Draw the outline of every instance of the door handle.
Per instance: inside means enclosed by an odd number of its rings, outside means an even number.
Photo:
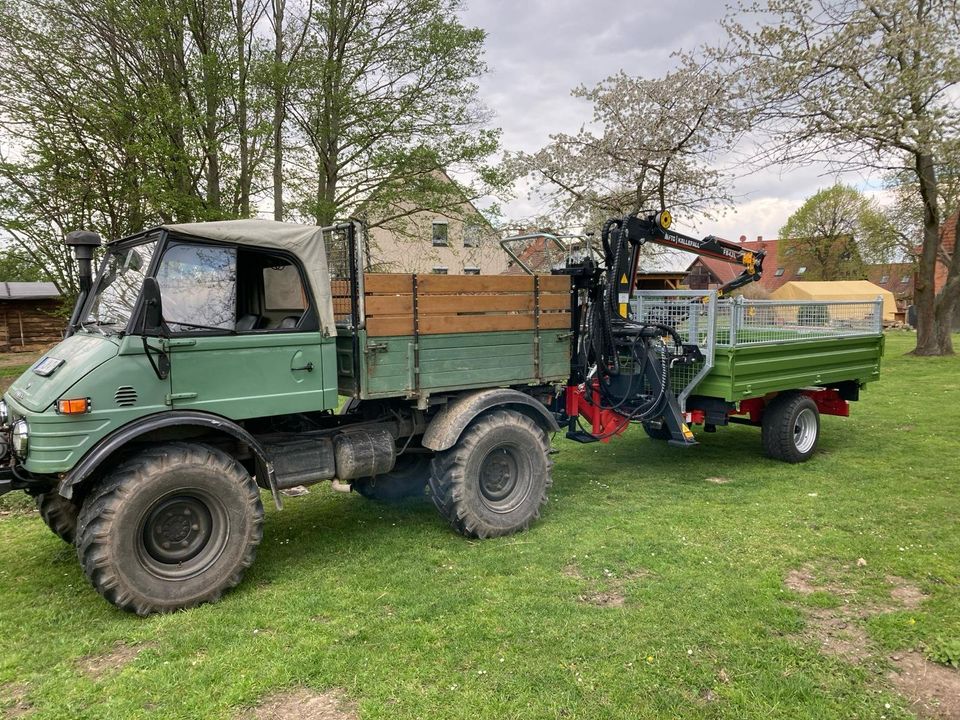
[[[308,362],[306,365],[299,367],[295,367],[291,368],[291,371],[303,371],[312,372],[314,368],[314,364],[312,362]]]

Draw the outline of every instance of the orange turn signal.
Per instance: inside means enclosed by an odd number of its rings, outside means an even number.
[[[58,413],[63,414],[81,414],[89,412],[90,408],[90,403],[89,398],[76,398],[74,399],[62,399],[58,401],[57,408]]]

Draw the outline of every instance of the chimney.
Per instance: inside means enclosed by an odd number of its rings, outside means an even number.
[[[762,242],[763,240],[763,239],[762,235],[758,235],[757,238],[757,242]]]

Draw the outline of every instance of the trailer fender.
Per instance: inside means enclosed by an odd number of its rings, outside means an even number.
[[[516,390],[500,388],[495,388],[461,395],[451,402],[432,419],[423,437],[422,443],[424,447],[437,451],[449,449],[456,443],[464,429],[478,416],[489,409],[502,407],[514,409],[528,416],[548,433],[556,432],[560,430],[555,418],[548,408],[534,398]]]
[[[129,443],[147,434],[164,428],[190,426],[207,429],[222,434],[231,436],[248,447],[255,457],[257,474],[265,478],[279,510],[282,504],[278,490],[273,466],[267,457],[263,447],[247,430],[227,418],[203,412],[173,410],[144,417],[127,425],[100,441],[84,457],[60,482],[58,489],[60,495],[68,499],[72,498],[75,487],[89,478],[103,463]]]

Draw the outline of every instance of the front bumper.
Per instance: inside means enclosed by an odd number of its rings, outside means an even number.
[[[30,473],[21,466],[16,465],[14,459],[7,457],[0,468],[0,495],[19,490],[23,490],[32,495],[36,495],[53,489],[56,485],[56,479],[48,476],[37,476]]]

